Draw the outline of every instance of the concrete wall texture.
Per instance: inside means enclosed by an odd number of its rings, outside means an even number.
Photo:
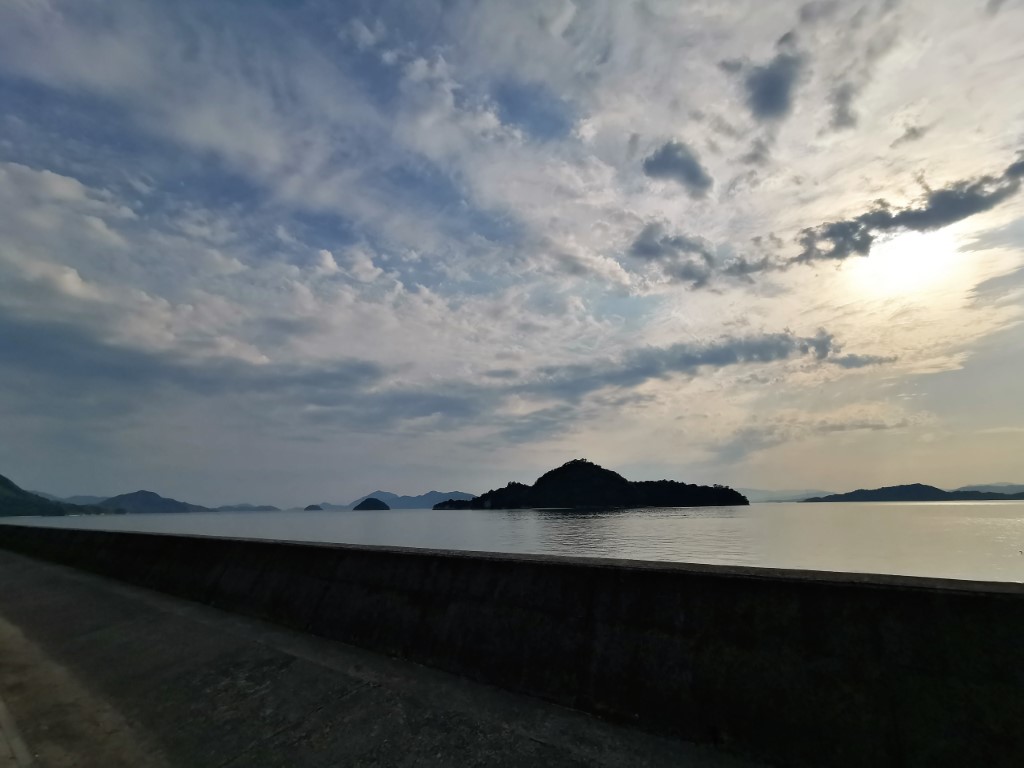
[[[236,540],[0,525],[0,546],[410,660],[686,740],[714,743],[737,753],[776,764],[802,766],[1018,766],[1024,764],[1024,593],[1022,585],[693,565]]]

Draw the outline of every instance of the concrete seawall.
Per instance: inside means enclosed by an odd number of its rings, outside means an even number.
[[[0,525],[0,546],[318,635],[386,653],[686,740],[713,743],[740,754],[782,765],[819,766],[904,766],[1021,765],[1024,758],[1024,589],[1021,585],[687,565],[236,540]]]

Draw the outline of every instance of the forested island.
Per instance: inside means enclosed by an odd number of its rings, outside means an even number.
[[[512,509],[535,508],[589,508],[612,507],[616,508],[748,505],[747,498],[733,489],[722,485],[707,486],[688,484],[670,480],[648,481],[629,481],[617,473],[599,466],[585,459],[576,459],[544,474],[532,486],[512,481],[503,488],[492,490],[472,499],[466,500],[451,499],[434,505],[433,509]]]

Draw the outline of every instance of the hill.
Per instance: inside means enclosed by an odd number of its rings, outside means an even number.
[[[690,506],[714,506],[745,505],[749,503],[743,495],[725,486],[701,486],[667,480],[653,481],[630,481],[613,471],[606,469],[584,459],[576,459],[544,474],[531,486],[511,481],[505,488],[489,491],[474,499],[445,501],[434,506],[438,509],[468,508],[477,509],[559,508],[588,508],[611,507],[618,508]]]
[[[320,506],[327,510],[342,510],[355,509],[357,505],[369,498],[375,498],[387,504],[390,509],[429,509],[439,502],[451,499],[469,500],[475,498],[474,494],[459,491],[441,492],[432,490],[420,495],[398,495],[388,491],[377,490],[360,497],[345,505],[339,505],[322,502]]]
[[[911,484],[869,489],[860,489],[847,493],[808,498],[805,502],[890,502],[913,501],[974,501],[997,500],[1024,500],[1024,493],[1011,494],[979,491],[945,491],[936,487],[922,484]]]
[[[94,514],[104,511],[91,507],[79,507],[51,500],[22,489],[6,477],[0,476],[0,517],[25,516],[61,516],[69,514]]]
[[[361,500],[353,509],[358,511],[369,510],[374,510],[381,511],[390,509],[389,505],[383,501],[375,497],[371,497]]]
[[[103,501],[98,506],[107,510],[118,510],[124,512],[138,514],[167,513],[198,512],[212,511],[208,508],[164,497],[150,491],[140,490],[135,492],[114,496]]]

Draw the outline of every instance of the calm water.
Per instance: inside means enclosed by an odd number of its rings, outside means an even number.
[[[421,510],[251,513],[208,513],[21,519],[34,525],[309,541],[335,542],[520,553],[534,553],[842,571],[924,575],[983,580],[1024,582],[1024,502],[932,503],[754,504],[748,507],[652,509],[579,513],[544,510],[484,511],[443,511]]]

